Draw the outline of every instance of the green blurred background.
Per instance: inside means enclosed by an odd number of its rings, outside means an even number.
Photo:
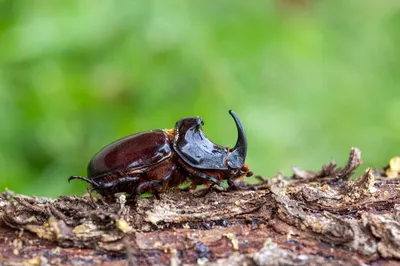
[[[85,175],[88,161],[103,146],[118,138],[140,131],[159,128],[171,128],[181,117],[199,115],[205,120],[205,132],[217,144],[233,146],[236,139],[236,128],[227,110],[234,109],[244,124],[249,138],[248,162],[255,173],[270,176],[281,170],[289,176],[292,164],[307,169],[319,169],[321,164],[333,158],[339,163],[345,163],[350,147],[357,146],[363,151],[364,166],[382,167],[393,155],[400,155],[400,124],[397,119],[400,113],[400,1],[349,0],[223,1],[122,1],[102,0],[38,1],[0,0],[0,191],[6,187],[19,193],[47,196],[84,193],[86,185],[82,182],[66,182],[69,175]]]

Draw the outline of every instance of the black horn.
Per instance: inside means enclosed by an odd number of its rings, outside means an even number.
[[[229,154],[227,159],[227,163],[230,168],[234,168],[234,169],[242,167],[244,164],[247,152],[247,140],[243,126],[240,121],[240,120],[234,111],[230,110],[229,111],[230,115],[232,116],[236,124],[238,134],[238,138],[235,146],[231,149],[231,153]]]

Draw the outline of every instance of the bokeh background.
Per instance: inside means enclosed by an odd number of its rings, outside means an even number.
[[[307,169],[319,169],[321,164],[333,159],[345,164],[350,147],[355,146],[362,150],[365,164],[360,168],[384,166],[392,156],[400,155],[400,2],[396,0],[349,0],[201,1],[178,1],[84,0],[56,1],[0,0],[0,191],[6,188],[29,195],[54,196],[62,194],[83,194],[87,185],[82,182],[67,182],[68,175],[85,175],[88,161],[100,148],[114,140],[139,131],[160,128],[171,128],[181,117],[199,115],[205,120],[205,133],[217,144],[233,146],[236,139],[236,128],[227,110],[234,109],[244,123],[249,138],[248,162],[255,173],[273,177],[279,170],[290,176],[292,164]]]

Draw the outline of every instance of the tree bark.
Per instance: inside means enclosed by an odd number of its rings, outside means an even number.
[[[56,199],[16,195],[9,191],[0,194],[0,265],[206,265],[400,265],[400,160],[396,157],[382,170],[367,169],[362,176],[355,180],[349,179],[361,162],[359,149],[352,148],[347,165],[338,168],[334,162],[325,165],[318,172],[304,171],[294,167],[292,177],[285,177],[280,174],[257,185],[247,185],[247,189],[238,191],[211,192],[201,198],[193,191],[186,192],[173,189],[157,197],[139,199],[135,204],[127,203],[124,195],[116,195],[115,201],[107,201],[103,198],[86,196],[62,196]]]

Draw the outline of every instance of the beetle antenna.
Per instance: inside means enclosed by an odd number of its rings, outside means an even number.
[[[71,176],[68,178],[68,182],[70,182],[72,180],[77,179],[85,181],[90,184],[96,187],[100,186],[99,185],[98,183],[92,180],[82,176]]]

